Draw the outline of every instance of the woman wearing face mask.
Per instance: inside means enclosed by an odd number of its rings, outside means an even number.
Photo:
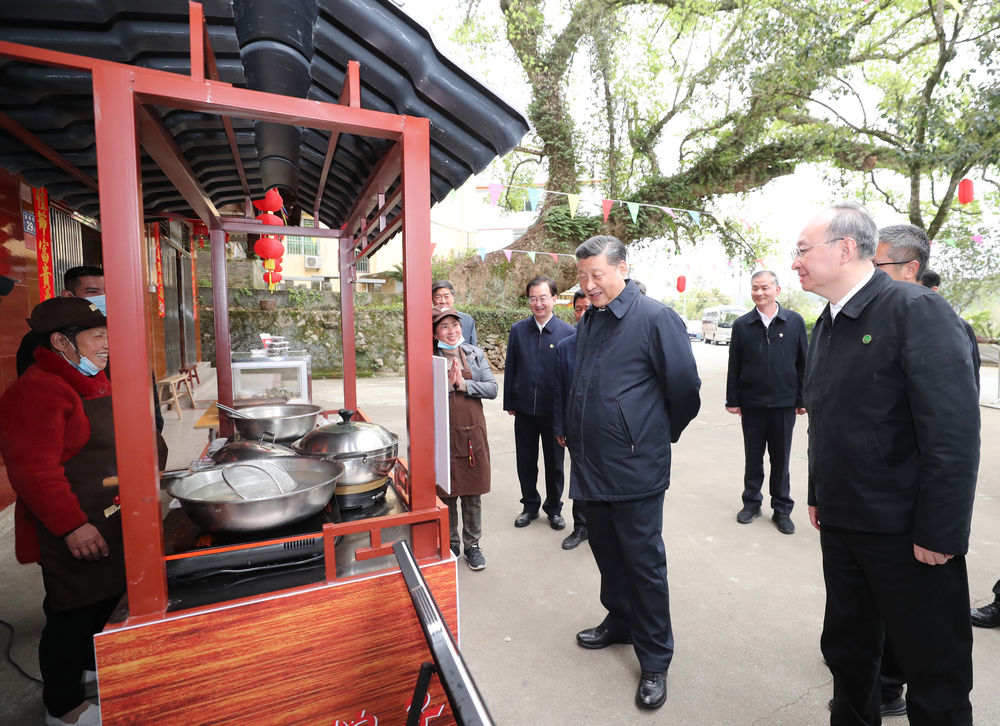
[[[15,549],[19,563],[40,562],[46,595],[43,604],[46,620],[38,649],[47,725],[100,723],[100,707],[84,698],[83,671],[94,669],[92,636],[101,630],[126,589],[120,513],[112,512],[116,491],[102,486],[103,479],[116,473],[110,385],[104,373],[108,353],[106,317],[87,299],[62,297],[46,300],[32,309],[29,325],[43,343],[34,350],[34,363],[0,396],[0,451],[17,498],[15,513]]]
[[[490,456],[481,398],[496,399],[498,387],[482,349],[464,342],[458,311],[450,306],[433,307],[433,326],[435,337],[435,354],[444,357],[447,362],[449,390],[449,412],[451,455],[451,493],[438,492],[449,508],[451,550],[458,556],[462,544],[468,565],[473,571],[485,568],[486,562],[479,545],[481,533],[481,495],[490,491]],[[459,499],[461,501],[462,533],[459,537],[458,518]]]

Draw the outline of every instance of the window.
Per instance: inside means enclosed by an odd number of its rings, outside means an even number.
[[[299,255],[320,255],[319,247],[317,238],[313,238],[288,235],[285,239],[286,254]],[[315,227],[315,220],[303,217],[300,224],[304,227]]]

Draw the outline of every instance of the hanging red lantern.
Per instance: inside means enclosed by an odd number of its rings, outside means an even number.
[[[280,261],[275,261],[275,265],[274,266],[273,271],[279,273],[283,271],[282,268]]]
[[[679,293],[683,293],[686,288],[686,276],[680,275],[677,279],[676,288]]]
[[[263,280],[270,285],[276,284],[282,279],[282,275],[278,272],[268,271],[263,276]]]
[[[260,220],[263,224],[267,225],[282,226],[284,223],[282,219],[276,215],[266,212],[257,216],[256,219]]]
[[[264,199],[252,202],[256,208],[265,212],[276,212],[283,208],[283,200],[277,188],[272,188],[265,193]]]
[[[959,203],[964,205],[972,202],[974,198],[973,187],[973,183],[971,179],[962,179],[958,186],[958,199]]]
[[[264,236],[258,239],[254,246],[254,253],[263,259],[276,259],[283,255],[284,249],[282,245],[276,237]]]

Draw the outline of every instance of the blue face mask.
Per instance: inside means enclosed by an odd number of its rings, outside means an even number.
[[[85,298],[91,303],[96,306],[99,310],[105,317],[107,316],[106,307],[106,296],[104,295],[92,296],[94,297]]]
[[[91,361],[87,357],[80,354],[75,345],[74,347],[80,359],[79,363],[75,363],[67,358],[64,354],[60,353],[64,359],[68,363],[82,374],[89,377],[95,376],[101,369],[99,368]]]
[[[447,344],[439,340],[437,343],[438,347],[445,350],[453,350],[459,348],[465,341],[464,336],[458,340],[456,344],[452,345]]]

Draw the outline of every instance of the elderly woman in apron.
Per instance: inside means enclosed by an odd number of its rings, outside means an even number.
[[[116,467],[110,385],[104,373],[108,353],[106,319],[99,309],[86,299],[62,297],[45,300],[33,309],[28,323],[43,343],[33,351],[34,363],[0,396],[0,451],[17,497],[15,512],[15,549],[19,563],[40,562],[45,592],[43,607],[46,619],[38,649],[47,725],[75,724],[86,726],[100,723],[100,708],[84,697],[84,671],[94,669],[93,635],[101,630],[126,589],[120,515],[115,504],[116,490],[102,487],[102,479],[116,473]]]
[[[451,493],[438,492],[449,508],[451,550],[458,556],[462,545],[468,566],[473,570],[482,570],[487,565],[479,544],[481,533],[481,495],[490,491],[490,457],[482,399],[496,399],[498,387],[483,350],[464,341],[458,312],[454,307],[442,306],[433,308],[433,326],[435,338],[435,354],[444,357],[447,362],[449,390],[449,416],[451,455]],[[458,527],[459,501],[461,505],[462,531],[460,538]]]

